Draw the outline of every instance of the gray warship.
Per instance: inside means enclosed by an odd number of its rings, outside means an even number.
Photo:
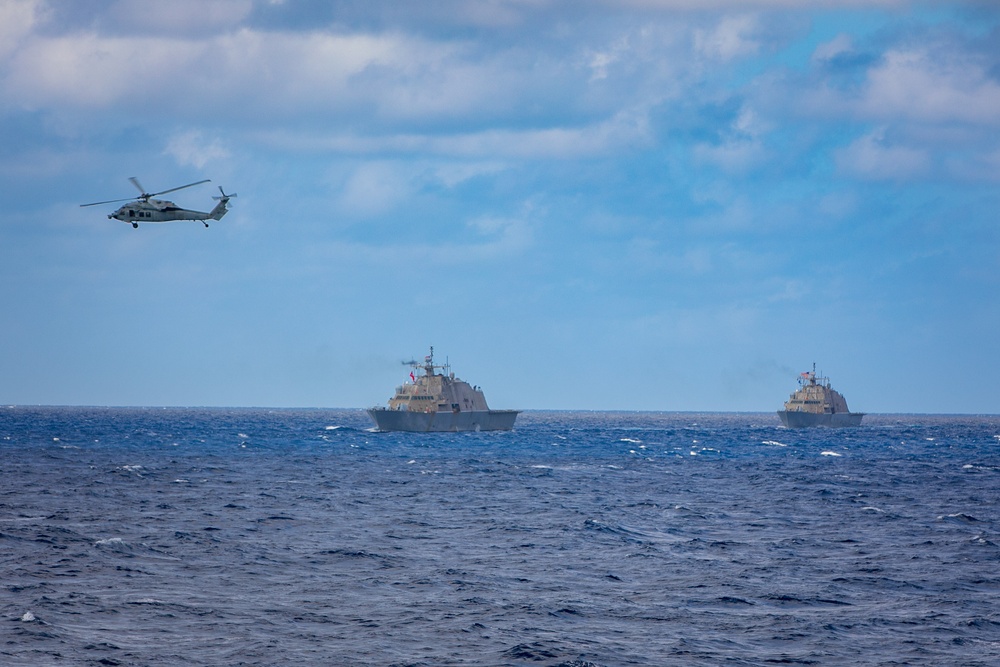
[[[387,407],[374,407],[367,410],[379,431],[434,432],[453,432],[511,430],[519,410],[490,410],[487,404],[482,390],[456,378],[449,365],[435,365],[433,359],[434,350],[432,346],[422,365],[415,361],[408,362],[413,369],[410,374],[411,382],[399,386]],[[413,372],[422,368],[425,374],[417,376]],[[435,373],[439,368],[443,373]]]
[[[813,363],[813,371],[800,374],[799,380],[800,388],[784,403],[784,410],[779,410],[778,415],[786,428],[799,428],[820,426],[831,427],[852,427],[859,426],[865,413],[850,412],[845,399],[840,393],[832,389],[828,378],[816,376],[815,365]]]

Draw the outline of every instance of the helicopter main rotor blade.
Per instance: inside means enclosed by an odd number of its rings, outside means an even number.
[[[210,182],[210,179],[205,179],[200,181],[177,187],[156,193],[147,193],[134,175],[128,179],[140,192],[139,197],[124,198],[112,200],[109,200],[79,205],[83,207],[126,201],[130,201],[139,200],[147,202],[152,197],[172,192],[204,183]],[[236,196],[234,194],[229,196]]]
[[[151,194],[150,197],[170,193],[179,190],[187,188],[204,183],[210,182],[210,179],[205,179],[200,181],[177,187],[163,191]]]
[[[81,204],[80,207],[85,207],[97,205],[101,204],[114,203],[125,201],[130,201],[135,200],[134,196],[133,198],[127,198],[111,200],[104,201],[91,203],[87,204]]]

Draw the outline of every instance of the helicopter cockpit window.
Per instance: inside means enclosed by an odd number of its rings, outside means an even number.
[[[129,217],[135,217],[135,213],[134,210],[130,209],[128,213],[129,215]]]

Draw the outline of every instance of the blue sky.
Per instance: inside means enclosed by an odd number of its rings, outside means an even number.
[[[796,376],[816,362],[857,411],[1000,413],[1000,213],[1000,8],[993,2],[718,0],[332,2],[281,0],[0,0],[0,404],[364,407],[385,402],[409,371],[399,362],[434,350],[462,378],[484,387],[492,408],[774,411],[794,388]],[[208,211],[218,185],[238,193],[228,217],[206,229],[196,222],[132,227],[106,217],[116,206],[81,208],[78,204],[133,195],[130,175],[154,192],[209,177],[213,182],[168,195],[181,206]]]

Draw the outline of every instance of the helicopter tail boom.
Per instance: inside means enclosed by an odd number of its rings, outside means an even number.
[[[221,186],[219,188],[221,195],[220,197],[213,197],[219,201],[209,214],[210,219],[219,220],[229,211],[227,205],[231,197],[237,196],[235,193],[228,195],[224,192]]]
[[[221,220],[222,218],[228,211],[225,200],[220,200],[218,204],[213,208],[208,217],[215,220]]]

